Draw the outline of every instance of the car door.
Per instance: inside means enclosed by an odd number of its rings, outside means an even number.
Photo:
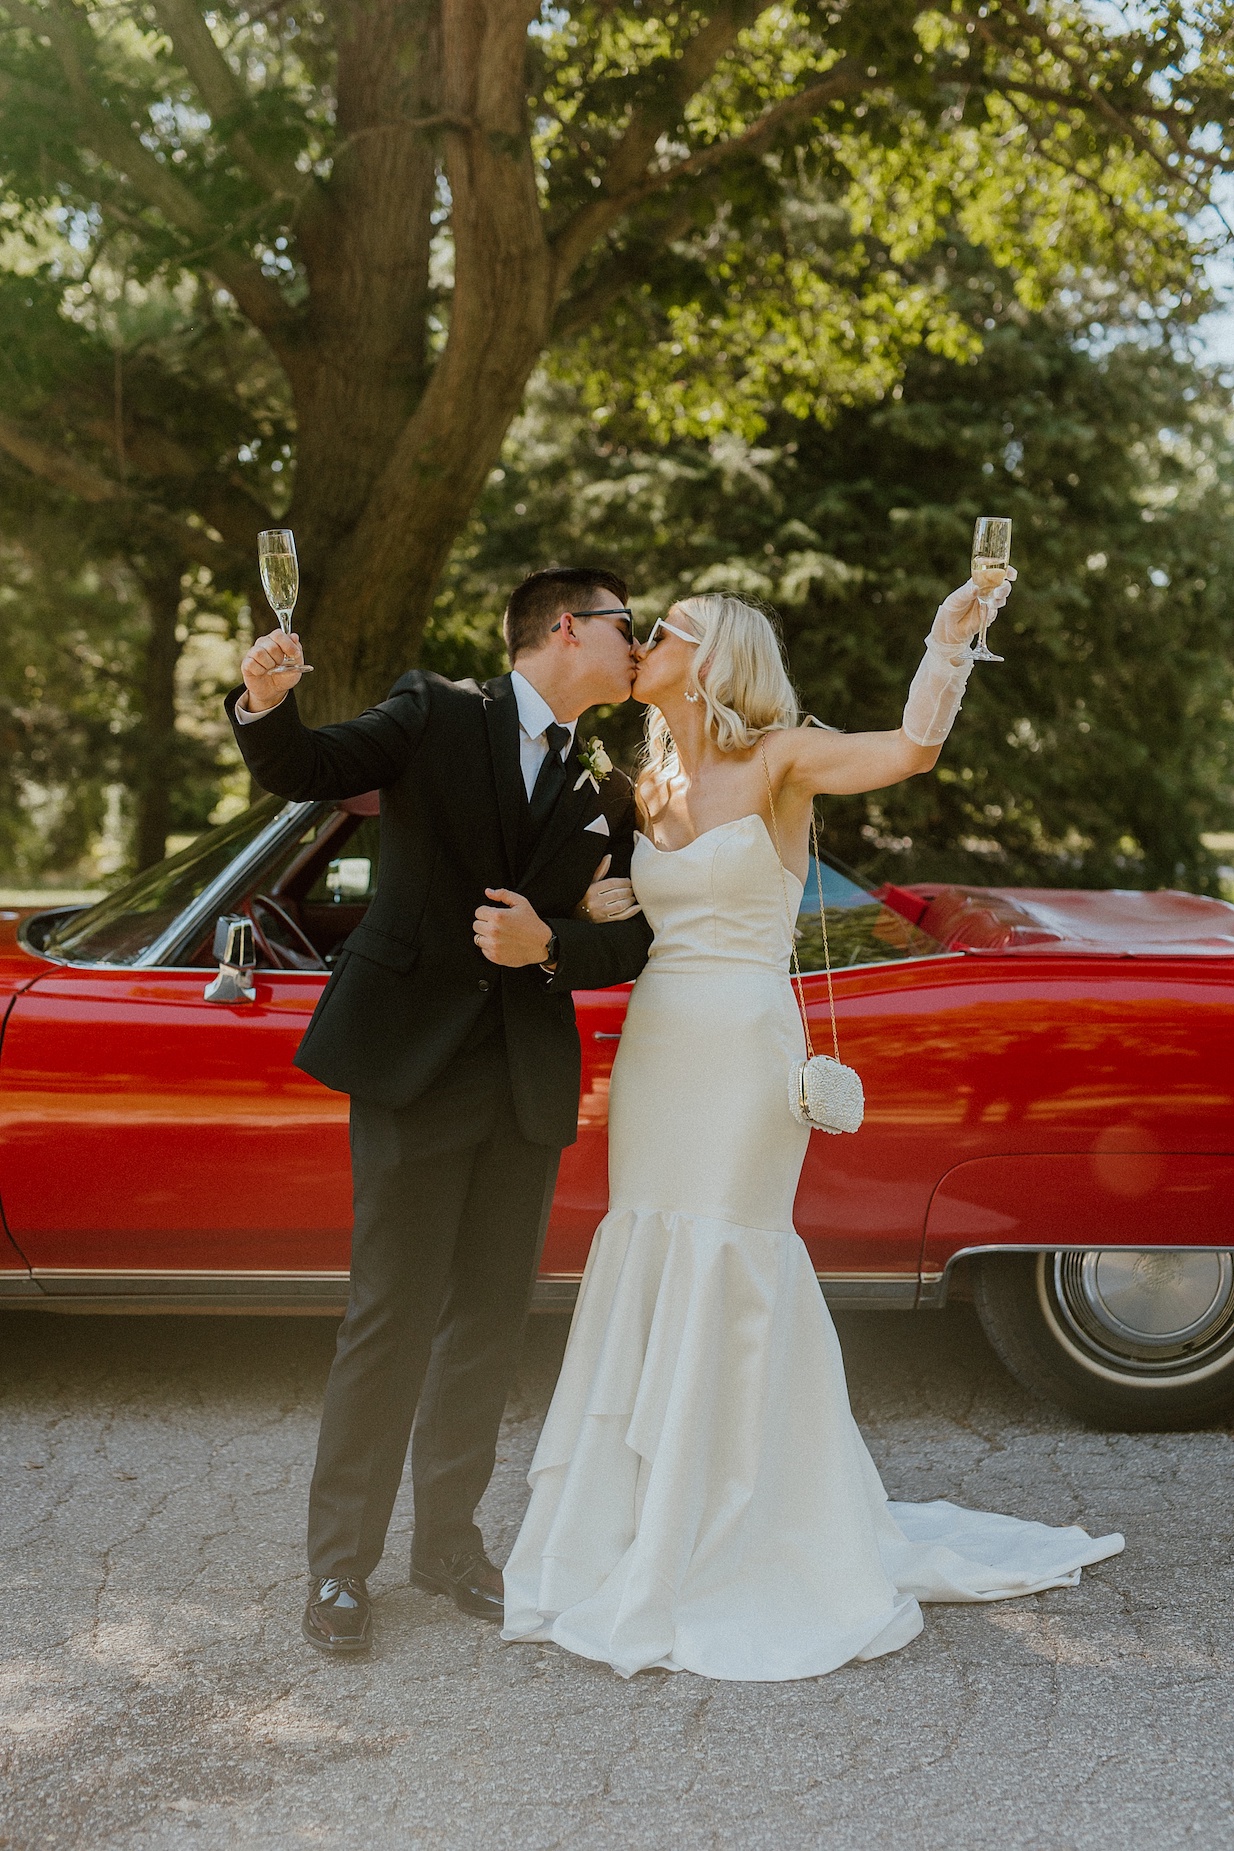
[[[861,1075],[866,1099],[865,1119],[857,1134],[811,1135],[796,1198],[794,1219],[831,1303],[867,1308],[915,1304],[918,1290],[921,1241],[930,1194],[946,1161],[939,1144],[946,1137],[947,1109],[936,1083],[937,1050],[963,1032],[954,1017],[963,1015],[964,998],[954,990],[964,964],[893,908],[834,868],[823,865],[823,874],[841,1058]],[[798,921],[799,952],[813,1044],[818,1053],[831,1053],[833,1044],[816,880],[813,872]]]
[[[5,1153],[4,1202],[11,1234],[45,1288],[59,1281],[78,1290],[84,1278],[112,1274],[320,1273],[346,1269],[350,1223],[346,1101],[295,1070],[291,1060],[325,980],[314,973],[258,972],[255,1002],[221,1006],[204,1001],[205,972],[194,970],[109,971],[67,970],[50,973],[14,1002],[4,1040],[0,1127]]]
[[[0,1182],[9,1232],[45,1291],[145,1295],[161,1289],[227,1295],[228,1284],[295,1298],[295,1280],[311,1284],[346,1274],[351,1221],[346,1098],[329,1092],[292,1066],[293,1055],[328,976],[327,969],[257,969],[252,1002],[208,1003],[203,992],[212,975],[201,944],[190,946],[183,963],[131,968],[119,962],[143,914],[122,917],[116,900],[107,962],[57,960],[13,1001],[0,1054]],[[278,876],[327,844],[319,823],[296,816],[269,825],[274,851],[262,860],[263,832],[236,852],[257,859],[225,908],[250,904],[258,888],[278,893]],[[233,843],[224,841],[214,859],[223,868],[195,901],[199,914],[226,880]]]

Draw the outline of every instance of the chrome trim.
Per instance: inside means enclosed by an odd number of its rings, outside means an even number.
[[[1179,1243],[1157,1243],[1138,1241],[1094,1243],[1090,1241],[1069,1243],[994,1243],[961,1248],[950,1256],[941,1272],[921,1272],[919,1304],[922,1308],[940,1308],[946,1303],[953,1267],[962,1260],[993,1254],[1035,1255],[1040,1254],[1085,1254],[1107,1252],[1197,1252],[1206,1253],[1231,1251],[1230,1247],[1219,1243],[1187,1245]]]
[[[345,1287],[350,1275],[346,1270],[178,1269],[122,1268],[109,1269],[44,1267],[32,1267],[31,1276],[48,1293],[70,1291],[78,1295],[97,1291],[143,1295],[153,1292],[171,1291],[183,1294],[199,1291],[226,1292],[257,1286],[298,1287],[302,1289],[337,1288],[340,1281]]]
[[[313,1272],[224,1269],[164,1270],[134,1268],[109,1270],[43,1267],[14,1281],[10,1292],[0,1277],[0,1304],[23,1305],[56,1311],[139,1312],[297,1313],[341,1316],[348,1298],[349,1275],[346,1271]],[[919,1293],[916,1275],[816,1274],[828,1304],[843,1310],[913,1309]],[[581,1278],[573,1275],[547,1275],[535,1280],[530,1309],[537,1313],[570,1313],[576,1303]]]
[[[1228,1369],[1234,1352],[1234,1270],[1229,1249],[1175,1249],[1131,1249],[1137,1255],[1167,1252],[1174,1261],[1198,1251],[1219,1261],[1216,1286],[1206,1311],[1188,1327],[1161,1336],[1121,1326],[1101,1294],[1096,1262],[1106,1254],[1128,1251],[1105,1249],[1087,1251],[1077,1266],[1075,1254],[1041,1252],[1035,1269],[1037,1297],[1043,1318],[1056,1341],[1086,1372],[1133,1389],[1196,1383]]]
[[[26,1273],[0,1269],[0,1308],[42,1301],[45,1296],[35,1281]]]
[[[913,1310],[918,1303],[918,1278],[916,1274],[888,1275],[829,1274],[819,1272],[816,1276],[828,1305],[837,1310]]]
[[[534,1283],[530,1308],[533,1313],[554,1313],[571,1312],[577,1300],[581,1278],[567,1275],[538,1277]]]
[[[38,1297],[24,1301],[50,1311],[134,1313],[147,1312],[286,1313],[341,1315],[346,1306],[349,1284],[347,1271],[310,1272],[225,1269],[162,1270],[133,1268],[102,1271],[83,1268],[35,1268],[31,1270]]]

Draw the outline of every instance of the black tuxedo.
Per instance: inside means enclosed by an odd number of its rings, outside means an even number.
[[[486,1484],[552,1196],[560,1150],[576,1136],[580,1055],[570,990],[609,986],[635,977],[645,961],[651,933],[642,917],[601,927],[571,917],[603,857],[612,853],[612,873],[628,873],[635,820],[632,789],[623,774],[578,784],[572,757],[561,796],[537,835],[529,829],[515,696],[508,675],[480,687],[416,671],[400,679],[388,699],[350,722],[308,730],[290,694],[277,709],[234,731],[248,767],[260,785],[291,799],[339,799],[381,789],[379,886],[364,921],[348,938],[295,1059],[329,1087],[351,1094],[355,1211],[351,1295],[327,1392],[310,1508],[310,1569],[315,1574],[368,1574],[379,1560],[419,1397],[413,1453],[417,1556],[469,1547],[479,1539],[471,1516]],[[490,887],[522,893],[560,940],[556,973],[488,964],[474,942],[473,917]],[[608,835],[586,828],[603,815]]]
[[[614,874],[629,872],[635,816],[630,781],[616,772],[598,787],[573,773],[524,865],[520,865],[520,838],[528,805],[520,771],[518,711],[508,675],[481,688],[416,671],[400,679],[388,699],[350,722],[309,730],[300,722],[293,695],[256,723],[234,729],[247,765],[262,787],[292,799],[338,799],[381,789],[379,887],[363,923],[349,937],[297,1055],[297,1064],[328,1086],[365,1102],[403,1107],[421,1096],[499,997],[518,1121],[529,1140],[558,1148],[575,1141],[579,1088],[579,1050],[570,991],[606,987],[638,975],[650,938],[643,918],[599,927],[570,917],[605,853],[612,851]],[[560,938],[559,967],[551,980],[537,967],[501,970],[487,962],[473,941],[474,911],[496,887],[515,888]],[[608,838],[586,828],[602,814],[610,825]],[[227,698],[229,714],[241,690]]]

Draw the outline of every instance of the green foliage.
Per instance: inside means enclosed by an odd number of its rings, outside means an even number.
[[[23,493],[26,484],[10,481],[0,545],[0,885],[26,887],[45,881],[88,885],[131,871],[138,807],[151,753],[146,664],[153,616],[134,567],[111,558],[88,523],[79,530]],[[235,635],[242,612],[234,599],[222,598],[201,571],[185,579],[177,644],[180,717],[161,760],[167,828],[178,834],[200,831],[235,785],[232,744],[220,722],[219,696],[234,677]]]
[[[1094,344],[1084,331],[1020,309],[1000,278],[975,270],[955,309],[984,334],[981,356],[966,364],[924,352],[909,362],[901,387],[876,407],[841,411],[827,429],[767,408],[764,441],[666,442],[631,410],[596,421],[565,386],[547,380],[513,437],[450,572],[428,645],[431,659],[455,668],[522,570],[551,558],[591,558],[627,570],[646,620],[689,590],[724,585],[778,606],[804,707],[846,731],[895,726],[936,602],[966,576],[972,521],[980,512],[1012,515],[1020,585],[992,637],[1006,664],[976,667],[962,714],[935,774],[873,797],[826,802],[830,846],[879,877],[1217,889],[1201,833],[1227,828],[1234,783],[1230,665],[1234,652],[1234,481],[1229,464],[1229,389],[1155,339]],[[632,712],[606,716],[606,736],[630,758],[637,744]],[[492,616],[487,662],[498,661]]]
[[[972,842],[998,840],[1005,868],[1157,879],[1171,854],[1204,881],[1195,835],[1225,773],[1208,653],[1195,649],[1184,699],[1186,611],[1224,637],[1210,513],[1224,507],[1215,394],[1164,354],[1091,356],[1132,324],[1177,332],[1203,309],[1204,196],[1231,164],[1231,0],[1150,0],[1126,20],[1064,0],[941,0],[727,0],[662,8],[631,0],[543,6],[524,47],[489,7],[380,0],[359,8],[145,0],[0,0],[0,584],[9,660],[0,681],[8,756],[0,778],[0,849],[14,870],[79,860],[109,803],[155,854],[162,830],[207,814],[229,772],[203,703],[252,600],[255,530],[289,518],[301,533],[306,629],[325,607],[335,699],[350,700],[415,657],[428,587],[539,347],[546,359],[538,396],[451,570],[430,638],[433,660],[460,674],[498,664],[488,599],[520,566],[598,543],[629,561],[651,600],[707,573],[726,574],[782,603],[809,702],[849,725],[891,720],[925,614],[962,565],[966,524],[995,480],[1019,523],[1033,659],[981,677],[945,775],[844,815],[848,846],[928,835],[950,866],[988,865]],[[429,420],[433,478],[467,485],[443,511],[424,515],[417,415],[450,344],[502,413],[481,443],[472,417]],[[479,197],[455,217],[470,146],[518,163],[540,211],[495,222]],[[500,357],[513,306],[493,283],[507,257],[545,296],[527,351]],[[1114,761],[1154,740],[1132,781],[1143,804],[1118,796]],[[1140,639],[1151,632],[1170,657],[1160,686]],[[966,270],[998,275],[988,299],[964,288]],[[1157,739],[1173,698],[1181,744]],[[1099,742],[1109,776],[1078,774]],[[1079,561],[1105,549],[1105,575]],[[1148,569],[1172,574],[1166,599]]]

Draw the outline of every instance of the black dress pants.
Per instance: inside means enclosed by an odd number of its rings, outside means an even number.
[[[460,1055],[419,1101],[398,1110],[352,1101],[351,1138],[355,1216],[349,1301],[327,1387],[309,1507],[308,1543],[310,1574],[368,1576],[380,1560],[415,1420],[412,1460],[415,1513],[414,1558],[423,1561],[482,1543],[473,1515],[493,1470],[497,1435],[515,1365],[553,1194],[561,1151],[529,1143],[518,1128],[510,1092],[504,1037],[499,1032],[473,1051]]]

